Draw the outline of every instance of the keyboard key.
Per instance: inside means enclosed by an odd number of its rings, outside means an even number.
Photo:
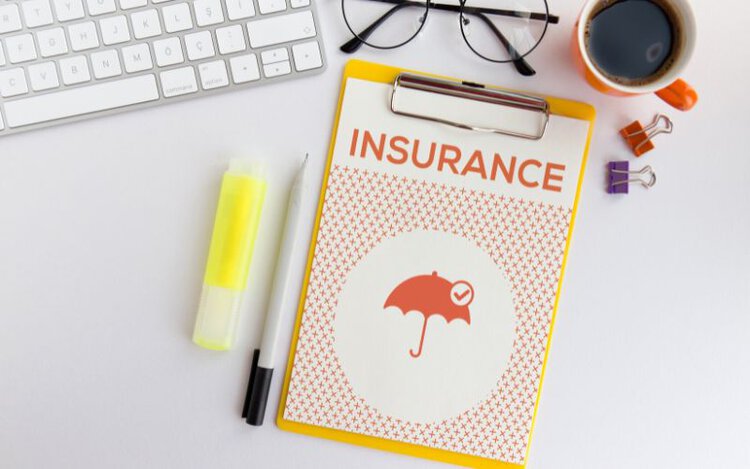
[[[104,18],[99,22],[103,43],[106,45],[111,45],[123,43],[129,41],[131,38],[127,23],[126,17],[122,15]]]
[[[289,60],[284,62],[279,62],[271,64],[264,65],[264,75],[268,78],[284,75],[291,73],[291,68]]]
[[[32,28],[52,24],[53,22],[53,18],[51,8],[48,0],[27,0],[21,3],[24,17],[27,27]]]
[[[228,86],[229,82],[227,73],[226,66],[223,60],[214,61],[205,63],[199,65],[199,72],[203,89],[208,90]]]
[[[214,56],[215,52],[211,35],[209,31],[200,31],[202,32],[187,35],[184,37],[187,53],[189,60],[197,60]]]
[[[1,66],[5,65],[6,61],[5,60],[5,56],[3,50],[3,46],[1,42],[0,44],[0,66]]]
[[[219,52],[222,54],[228,54],[246,50],[246,45],[241,25],[235,25],[216,29],[215,33],[217,40]]]
[[[305,43],[293,45],[292,50],[295,66],[296,71],[304,71],[322,67],[322,58],[317,40]]]
[[[121,52],[122,52],[125,69],[128,73],[133,73],[142,71],[152,69],[153,65],[149,48],[147,44],[139,44],[131,46],[124,47]]]
[[[22,28],[19,10],[17,5],[13,4],[9,4],[0,6],[0,34],[10,32],[17,31]]]
[[[124,10],[136,8],[144,6],[148,5],[147,4],[147,0],[119,0],[120,6],[120,8]]]
[[[16,36],[8,37],[5,41],[6,51],[7,49],[8,61],[11,63],[19,63],[36,59],[37,56],[32,34],[24,34]]]
[[[224,21],[223,12],[219,0],[195,0],[193,4],[195,10],[196,22],[199,26],[207,26],[221,23]]]
[[[4,122],[2,116],[2,114],[0,114],[0,130],[1,132],[4,128]]]
[[[131,15],[131,19],[134,35],[137,40],[160,35],[162,32],[157,11],[153,9],[136,12]]]
[[[24,72],[22,68],[14,68],[6,71],[0,71],[0,96],[5,97],[5,98],[24,94],[28,92],[28,86],[25,77]]]
[[[161,67],[172,65],[184,62],[184,58],[180,41],[176,36],[162,40],[158,40],[153,43],[154,53],[157,65]]]
[[[289,61],[289,56],[288,52],[286,48],[279,48],[265,51],[261,53],[261,60],[263,64],[268,64],[283,61]]]
[[[11,128],[110,109],[118,108],[134,104],[157,100],[159,96],[154,75],[144,75],[121,80],[111,81],[86,87],[71,89],[32,97],[9,102],[5,104],[7,123]]]
[[[161,81],[163,94],[166,98],[197,92],[198,90],[195,73],[192,67],[188,66],[159,73]]]
[[[241,56],[230,58],[230,66],[234,83],[238,84],[256,80],[260,78],[259,70],[255,53]]]
[[[192,29],[193,27],[192,19],[189,6],[186,2],[167,6],[162,9],[162,15],[164,20],[165,30],[170,33]]]
[[[37,39],[39,46],[40,53],[42,57],[50,57],[64,54],[68,52],[68,48],[63,28],[56,28],[40,31],[37,34]]]
[[[62,78],[64,85],[72,85],[86,82],[91,80],[87,61],[85,56],[77,56],[63,59],[60,59],[59,63]]]
[[[258,0],[259,8],[261,14],[266,14],[273,13],[286,10],[286,4],[285,0]]]
[[[62,22],[83,18],[85,14],[82,0],[53,0],[54,7],[57,19]]]
[[[286,15],[267,18],[254,21],[247,24],[248,34],[251,47],[258,48],[306,38],[314,37],[316,33],[311,11],[303,11]]]
[[[44,62],[29,66],[28,72],[32,90],[37,91],[41,91],[59,87],[59,81],[56,68],[54,62]]]
[[[310,5],[310,0],[290,0],[290,4],[291,8],[300,8],[305,7]]]
[[[71,48],[76,52],[95,48],[99,46],[99,42],[95,25],[93,21],[86,22],[68,26],[68,32],[71,44]]]
[[[100,79],[109,78],[123,74],[122,73],[121,64],[116,50],[108,50],[91,54],[91,62],[95,78]]]
[[[237,20],[251,17],[255,15],[255,9],[252,0],[225,0],[226,7],[228,16],[230,20]]]
[[[87,4],[90,15],[95,16],[113,12],[116,11],[116,6],[114,0],[87,0]]]

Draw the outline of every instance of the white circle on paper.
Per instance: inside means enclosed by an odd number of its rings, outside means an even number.
[[[335,350],[345,373],[356,394],[384,414],[411,422],[425,423],[434,422],[457,416],[487,398],[497,386],[509,359],[515,334],[515,318],[510,285],[500,267],[481,249],[464,238],[447,233],[427,231],[413,231],[386,240],[371,250],[363,260],[353,268],[345,281],[335,312]],[[470,324],[458,318],[448,323],[439,315],[429,316],[421,355],[414,359],[409,350],[417,350],[425,317],[419,311],[410,311],[405,314],[397,307],[384,308],[384,303],[395,287],[411,277],[432,274],[433,271],[453,284],[445,293],[466,293],[466,284],[471,285]],[[458,303],[467,301],[465,295]]]

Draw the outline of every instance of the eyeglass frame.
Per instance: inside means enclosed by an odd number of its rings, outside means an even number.
[[[525,58],[539,46],[545,36],[550,23],[555,24],[559,23],[559,16],[549,15],[549,8],[547,0],[543,0],[545,7],[545,13],[527,12],[479,7],[466,7],[467,0],[459,0],[460,6],[433,2],[433,0],[426,0],[424,4],[409,0],[370,0],[394,5],[394,7],[387,11],[359,33],[356,33],[350,24],[346,14],[345,0],[341,0],[342,16],[347,27],[355,37],[343,44],[339,49],[346,53],[353,53],[364,44],[377,49],[388,50],[397,48],[406,45],[419,35],[426,23],[426,19],[431,8],[442,11],[447,11],[459,13],[461,35],[468,47],[478,56],[493,63],[512,63],[520,74],[527,76],[535,75],[535,71],[528,63]],[[398,44],[391,46],[381,46],[370,44],[366,38],[399,10],[411,6],[424,7],[425,12],[419,27],[410,38]],[[487,14],[525,18],[533,20],[546,20],[542,33],[534,46],[521,55],[487,16]],[[512,58],[507,60],[498,60],[489,58],[479,52],[472,46],[467,37],[464,28],[464,24],[469,24],[465,20],[465,15],[473,15],[481,19],[489,27]]]

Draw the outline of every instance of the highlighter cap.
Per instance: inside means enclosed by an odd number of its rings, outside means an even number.
[[[265,183],[266,177],[266,168],[261,162],[246,158],[234,158],[229,161],[227,173],[231,173],[246,176],[261,181]]]
[[[248,274],[266,191],[266,184],[262,168],[258,163],[246,160],[232,160],[223,178],[206,268],[202,293],[193,335],[193,341],[202,347],[215,350],[229,350],[233,344],[242,298],[247,285]]]
[[[205,348],[215,350],[229,350],[233,343],[243,295],[242,291],[208,285],[204,284],[194,331],[193,342]]]

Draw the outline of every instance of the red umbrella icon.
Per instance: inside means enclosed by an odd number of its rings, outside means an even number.
[[[468,306],[473,300],[474,294],[473,288],[467,281],[458,281],[453,283],[434,272],[430,275],[420,275],[409,278],[396,286],[385,301],[384,308],[394,306],[398,308],[405,314],[411,311],[419,311],[424,317],[418,351],[410,350],[410,355],[415,358],[421,356],[428,319],[433,315],[440,315],[449,323],[456,319],[461,319],[470,325],[470,312]]]

